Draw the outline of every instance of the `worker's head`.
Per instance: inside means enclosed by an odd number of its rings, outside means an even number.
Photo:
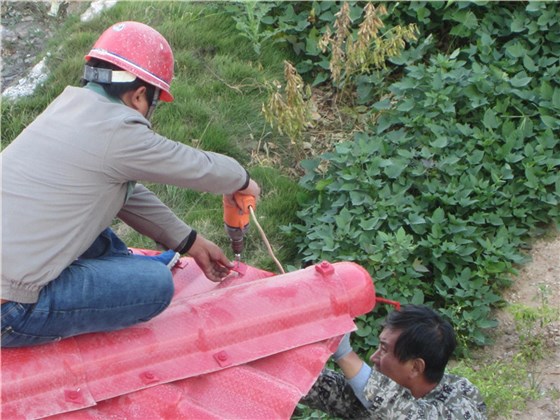
[[[380,336],[380,344],[378,350],[371,356],[371,361],[379,371],[401,385],[410,389],[417,380],[432,384],[438,383],[441,379],[448,361],[456,347],[456,339],[452,326],[433,310],[425,306],[415,305],[407,305],[388,314],[383,326],[383,330]]]
[[[85,58],[84,80],[101,84],[108,94],[121,98],[126,93],[138,91],[145,97],[151,112],[158,100],[169,102],[173,101],[173,97],[170,92],[170,86],[173,76],[174,60],[172,50],[164,37],[154,29],[144,24],[137,22],[128,21],[114,24],[101,35]]]

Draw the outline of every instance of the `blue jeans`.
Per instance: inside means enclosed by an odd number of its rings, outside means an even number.
[[[62,272],[58,277],[46,285],[41,291],[37,302],[33,304],[23,304],[15,302],[3,303],[1,310],[1,347],[18,347],[42,344],[85,333],[118,330],[148,320],[161,313],[170,304],[174,291],[174,287],[171,272],[165,264],[144,256],[131,255],[126,245],[108,228],[97,238],[87,251]]]

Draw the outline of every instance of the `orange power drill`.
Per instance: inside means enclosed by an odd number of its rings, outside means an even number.
[[[224,218],[224,223],[225,229],[231,240],[231,244],[236,263],[239,263],[241,259],[241,254],[244,247],[244,236],[249,226],[250,218],[250,207],[254,211],[256,208],[256,201],[254,196],[246,194],[236,193],[232,196],[239,207],[230,204],[225,197],[223,198]]]

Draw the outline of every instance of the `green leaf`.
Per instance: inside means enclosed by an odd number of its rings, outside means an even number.
[[[525,168],[525,176],[527,180],[527,185],[531,188],[536,189],[538,186],[538,179],[534,172],[534,168],[530,167],[526,167],[528,168]]]
[[[393,160],[389,165],[384,168],[384,172],[389,178],[394,179],[398,178],[399,177],[406,166],[403,161]]]
[[[519,127],[524,138],[527,138],[533,135],[534,124],[530,118],[526,116],[524,116],[521,120],[520,126]]]
[[[316,86],[322,83],[328,79],[329,77],[328,73],[324,72],[319,72],[315,78],[312,83],[312,86]]]
[[[416,305],[420,305],[424,303],[424,294],[420,289],[416,289],[414,292],[414,294],[411,299],[411,303]]]
[[[475,29],[478,25],[478,20],[476,16],[473,12],[469,10],[470,11],[461,11],[454,14],[453,19],[470,29]]]
[[[372,230],[378,226],[379,222],[379,217],[369,218],[371,219],[362,220],[359,224],[360,228],[366,231],[368,231]]]
[[[349,196],[350,196],[350,200],[353,206],[358,206],[366,204],[370,204],[372,200],[371,199],[369,195],[361,191],[350,191]]]
[[[333,182],[333,180],[331,179],[325,179],[317,182],[316,187],[317,191],[321,191],[323,190]]]
[[[418,259],[415,259],[412,266],[415,271],[423,273],[428,273],[429,271],[429,269],[425,266],[423,265],[421,260],[417,258]],[[419,302],[422,303],[424,302]]]
[[[533,78],[531,77],[526,76],[526,72],[521,72],[517,74],[512,78],[510,80],[511,85],[515,87],[523,87],[527,85],[531,82]]]
[[[546,27],[551,26],[556,23],[557,23],[557,18],[556,13],[554,8],[550,9],[552,10],[545,10],[541,15],[537,21],[538,25]]]
[[[437,208],[430,219],[431,220],[433,224],[442,224],[445,220],[445,213],[443,209],[441,208]]]
[[[552,102],[552,104],[555,108],[560,109],[560,88],[556,87],[554,90],[551,100]]]
[[[359,337],[365,337],[369,336],[372,332],[372,330],[371,326],[370,326],[366,324],[367,325],[365,325],[357,330],[356,333]]]
[[[410,100],[407,100],[402,102],[397,106],[397,110],[403,112],[407,112],[413,109],[414,109],[415,105],[414,101]]]
[[[427,223],[426,222],[426,220],[421,215],[413,213],[409,215],[407,220],[410,225],[423,224]]]
[[[559,126],[559,122],[558,118],[553,117],[544,115],[541,115],[541,119],[546,126],[550,128],[556,128]]]
[[[406,234],[405,230],[401,227],[397,230],[395,237],[397,240],[397,242],[401,243],[404,241],[405,241],[407,235]]]
[[[340,211],[339,215],[335,216],[335,221],[338,228],[341,229],[345,230],[350,224],[353,218],[352,215],[349,210],[345,208]]]
[[[499,226],[503,226],[503,221],[498,215],[494,214],[490,214],[487,218],[488,221],[491,225],[499,227]]]
[[[453,289],[457,286],[458,282],[456,279],[453,279],[443,274],[442,279],[445,284],[449,289]]]
[[[506,49],[506,51],[511,57],[516,58],[520,58],[526,55],[527,55],[527,51],[523,45],[519,42],[515,42],[515,43],[509,45]]]
[[[467,158],[469,163],[472,165],[476,165],[480,163],[482,160],[484,156],[484,151],[480,150],[474,150]]]
[[[489,129],[493,129],[498,128],[500,124],[496,116],[496,113],[491,109],[487,109],[484,115],[483,122],[484,126]]]
[[[528,2],[527,4],[526,11],[529,12],[538,12],[542,9],[544,2]]]
[[[448,139],[445,137],[440,137],[435,140],[431,142],[430,143],[431,146],[435,148],[441,149],[446,147],[448,144]]]
[[[543,80],[540,87],[539,92],[540,96],[544,99],[547,100],[551,100],[553,96],[556,89],[557,88],[552,88],[552,86],[545,80]]]
[[[386,110],[391,108],[391,103],[390,99],[383,99],[383,100],[376,102],[373,106],[376,110],[380,111],[382,110]]]
[[[517,12],[514,16],[514,20],[513,18],[510,26],[510,30],[517,33],[522,32],[526,29],[526,25],[525,16]]]
[[[523,64],[526,69],[531,72],[534,72],[538,70],[538,68],[533,60],[529,55],[525,55],[523,58]]]
[[[497,320],[479,320],[477,323],[478,327],[483,329],[494,328],[498,326],[499,324]]]

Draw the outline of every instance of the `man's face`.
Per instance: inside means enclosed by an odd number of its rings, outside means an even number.
[[[370,360],[377,370],[397,383],[402,386],[409,388],[410,378],[410,374],[412,367],[412,361],[400,362],[394,354],[394,347],[397,340],[401,333],[400,331],[385,328],[381,333],[379,337],[380,343],[376,352],[371,356]]]

